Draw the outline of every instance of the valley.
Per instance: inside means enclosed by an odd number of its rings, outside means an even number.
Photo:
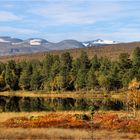
[[[137,41],[136,43],[121,44],[117,44],[76,49],[64,50],[31,54],[8,56],[1,57],[0,70],[0,129],[7,129],[4,134],[0,132],[0,139],[8,139],[11,137],[15,139],[21,138],[22,139],[34,138],[47,139],[67,139],[65,138],[80,139],[103,139],[103,137],[98,135],[103,133],[108,138],[116,137],[116,139],[129,139],[127,138],[135,139],[139,137],[140,129],[139,109],[140,109],[139,71],[140,49],[139,47],[133,47],[140,45]],[[61,135],[59,134],[54,137],[52,134],[60,132],[64,130],[66,132]],[[83,135],[79,135],[79,131],[83,131]],[[26,132],[27,128],[30,132],[30,134]],[[36,132],[40,127],[41,131]],[[46,130],[49,133],[45,133]]]
[[[0,3],[0,140],[140,140],[140,19],[140,0],[1,0]]]

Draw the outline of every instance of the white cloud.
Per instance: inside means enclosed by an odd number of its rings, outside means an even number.
[[[0,11],[0,21],[6,21],[17,20],[21,20],[21,18],[10,12],[4,11]]]
[[[44,18],[43,20],[47,23],[51,25],[57,24],[55,25],[62,24],[93,24],[98,21],[103,20],[107,20],[107,19],[112,17],[113,14],[118,12],[120,11],[120,7],[117,3],[113,3],[109,2],[110,3],[104,2],[100,2],[88,1],[88,6],[85,1],[77,1],[76,3],[71,1],[61,1],[58,3],[50,3],[46,6],[43,6],[39,8],[35,8],[30,11],[31,12]]]
[[[139,40],[140,36],[140,24],[139,26],[140,18],[140,2],[136,4],[136,1],[132,2],[132,0],[74,0],[51,0],[53,1],[47,0],[41,1],[36,3],[34,0],[30,0],[33,2],[30,2],[21,8],[22,12],[18,13],[19,11],[19,4],[12,4],[16,7],[12,8],[6,8],[13,11],[9,12],[5,10],[0,12],[0,21],[6,21],[5,26],[0,26],[0,32],[5,33],[14,33],[18,35],[32,35],[37,34],[37,36],[46,38],[47,40],[54,41],[59,41],[65,39],[75,39],[80,41],[91,40],[99,38],[104,39],[110,39],[118,41]],[[14,21],[14,27],[8,26],[10,21]],[[24,12],[25,6],[29,6],[28,10]],[[18,28],[20,23],[24,28]],[[12,7],[12,6],[7,3],[7,7]]]
[[[12,33],[20,34],[29,35],[37,33],[40,33],[38,31],[30,29],[20,28],[13,27],[7,26],[0,26],[0,32],[4,32],[5,34],[5,32]]]
[[[137,28],[121,28],[113,32],[106,32],[99,30],[101,31],[84,31],[72,32],[74,31],[69,32],[57,33],[46,34],[45,36],[48,40],[53,42],[53,41],[57,42],[55,41],[61,41],[63,39],[75,39],[79,41],[85,41],[92,40],[100,38],[100,39],[111,40],[122,42],[124,42],[139,41],[140,39],[140,33],[137,29]]]

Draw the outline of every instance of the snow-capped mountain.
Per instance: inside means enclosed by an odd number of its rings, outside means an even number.
[[[117,44],[118,42],[110,40],[106,40],[98,39],[96,40],[90,41],[82,42],[85,47],[95,46],[106,45],[113,44]]]
[[[4,37],[0,37],[0,56],[9,55],[21,54],[30,53],[40,52],[56,50],[60,50],[76,48],[80,48],[96,46],[100,46],[108,44],[116,44],[119,42],[108,40],[103,40],[99,39],[91,41],[82,42],[78,42],[80,41],[70,39],[61,41],[57,43],[50,42],[44,39],[40,38],[30,38],[25,40],[17,39],[19,38],[14,38],[6,36],[2,36]]]
[[[2,38],[0,38],[0,43],[9,43],[11,41],[8,41]]]
[[[22,40],[17,38],[13,38],[8,36],[4,36],[0,37],[0,43],[12,43],[10,44],[14,43],[18,43],[24,41]]]
[[[30,38],[25,40],[17,39],[19,38],[5,37],[0,37],[0,56],[9,55],[21,54],[30,53],[41,52],[55,50],[59,50],[75,48],[83,48],[84,46],[81,42],[74,40],[64,40],[57,43],[53,43],[41,38]]]

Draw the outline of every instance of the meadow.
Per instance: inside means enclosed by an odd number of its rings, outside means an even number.
[[[40,139],[61,140],[68,139],[79,140],[84,139],[82,140],[89,139],[98,139],[102,140],[107,139],[119,140],[134,139],[139,139],[140,135],[138,131],[140,131],[140,125],[138,128],[138,123],[135,123],[135,121],[139,121],[140,112],[138,112],[138,115],[136,119],[131,119],[133,118],[127,120],[128,122],[127,123],[123,121],[121,122],[120,118],[126,116],[126,112],[122,111],[117,112],[111,111],[99,112],[94,116],[93,121],[93,126],[87,126],[91,125],[91,121],[90,124],[89,124],[82,119],[76,119],[75,116],[82,115],[90,115],[89,112],[82,112],[78,111],[72,112],[65,111],[63,112],[48,112],[50,113],[44,112],[25,112],[1,113],[0,118],[1,122],[0,123],[0,139]],[[44,126],[42,127],[39,126],[38,123],[41,123],[39,119],[39,115],[42,119],[42,121]],[[23,118],[28,118],[28,122],[26,128],[24,123],[25,123]],[[12,125],[10,124],[10,120],[14,120],[12,119],[16,119]],[[79,129],[77,126],[80,125],[83,123],[82,126],[86,126],[87,127],[82,128],[81,125]],[[29,122],[34,122],[35,125],[29,125]],[[70,127],[66,127],[66,123],[68,123]],[[114,116],[118,115],[119,120]],[[125,129],[127,125],[129,129]],[[50,126],[48,128],[48,122]],[[100,124],[102,126],[99,126],[99,122]],[[21,122],[18,120],[22,120]],[[60,126],[56,126],[56,124],[58,125]],[[111,124],[114,123],[115,125]]]
[[[0,139],[76,139],[102,139],[100,140],[108,139],[140,139],[140,111],[139,113],[140,105],[140,89],[139,91],[140,79],[140,48],[138,47],[131,53],[133,45],[138,45],[138,43],[130,43],[128,49],[124,48],[129,44],[119,44],[120,48],[119,50],[118,45],[112,46],[111,45],[97,48],[87,48],[81,53],[82,49],[76,50],[70,50],[54,52],[47,55],[39,54],[41,57],[37,56],[40,60],[30,61],[34,59],[33,54],[26,57],[10,56],[3,59],[5,63],[0,63],[0,132]],[[111,56],[107,58],[106,56]]]
[[[135,118],[132,111],[128,112],[124,109],[117,111],[110,110],[109,108],[96,110],[93,113],[92,110],[66,110],[58,111],[60,110],[52,111],[41,111],[33,112],[35,111],[17,112],[14,111],[10,112],[0,112],[0,139],[43,139],[58,140],[71,139],[75,140],[80,139],[78,140],[84,139],[82,140],[89,139],[98,139],[102,140],[107,139],[121,140],[134,139],[140,139],[140,111],[137,111],[137,115]],[[58,93],[54,92],[52,93],[48,93],[44,91],[32,92],[30,91],[12,92],[5,91],[7,92],[1,92],[1,97],[6,97],[7,101],[9,97],[16,96],[22,98],[36,98],[41,97],[47,99],[53,98],[54,99],[62,97],[62,99],[69,98],[73,98],[78,99],[84,96],[84,98],[97,98],[103,100],[109,96],[98,93],[94,94],[84,92],[83,94],[79,92],[75,93],[71,92],[65,93],[66,92]],[[124,93],[119,93],[112,92],[109,98],[123,99]],[[109,105],[108,103],[104,105]],[[97,100],[92,100],[95,101]]]

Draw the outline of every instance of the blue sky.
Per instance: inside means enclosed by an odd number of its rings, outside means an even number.
[[[50,41],[57,42],[66,39],[75,39],[81,41],[93,40],[98,38],[110,40],[121,41],[140,41],[140,0],[0,0],[0,36],[10,36],[25,39],[33,37],[44,38]]]

